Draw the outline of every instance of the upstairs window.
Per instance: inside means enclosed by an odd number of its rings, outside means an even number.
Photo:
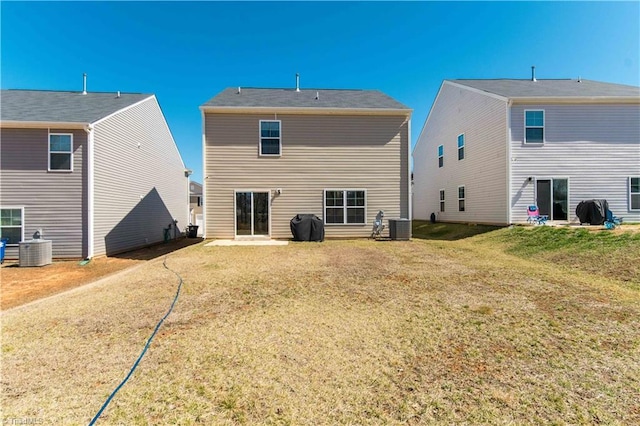
[[[525,113],[525,143],[544,143],[544,110],[526,110]]]
[[[438,164],[439,168],[442,168],[443,166],[443,155],[444,157],[443,150],[443,145],[439,145],[438,148]]]
[[[260,133],[259,150],[260,156],[281,156],[281,120],[260,120]]]
[[[362,190],[325,190],[325,224],[366,224],[366,191]]]
[[[7,244],[12,245],[16,245],[23,240],[23,208],[2,208],[0,211],[0,238],[4,239],[8,239]]]
[[[459,211],[463,212],[464,210],[465,212],[465,187],[463,186],[459,186],[458,189],[458,197]]]
[[[640,177],[629,177],[629,190],[630,210],[640,210]]]
[[[460,134],[457,139],[458,155],[458,160],[460,160],[464,159],[465,138],[464,134]]]
[[[49,133],[49,171],[72,171],[73,161],[73,135],[71,134]]]
[[[445,190],[443,189],[442,188],[439,192],[440,208],[440,212],[445,212]]]

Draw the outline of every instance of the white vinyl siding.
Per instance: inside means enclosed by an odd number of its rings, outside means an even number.
[[[61,171],[66,172],[73,171],[73,134],[67,133],[49,133],[49,156],[48,170],[57,172]]]
[[[207,238],[234,238],[234,188],[271,188],[271,238],[291,238],[290,219],[298,214],[314,214],[324,220],[324,191],[328,189],[366,189],[366,223],[372,223],[378,210],[383,210],[388,217],[409,217],[409,195],[408,120],[406,116],[384,116],[281,114],[277,116],[286,132],[286,154],[274,161],[266,161],[256,155],[255,122],[274,118],[274,113],[238,114],[205,112],[204,117],[205,145],[204,149],[205,179],[205,225]],[[340,226],[326,226],[326,238],[357,237],[368,237],[372,229],[365,224],[345,224]]]
[[[476,223],[503,224],[508,222],[508,194],[507,101],[465,89],[453,83],[444,82],[439,92],[413,153],[414,161],[414,219],[429,220],[431,213],[439,212],[439,191],[444,189],[448,199],[446,211],[437,215],[440,222],[461,222],[472,221]],[[465,140],[463,161],[447,161],[446,167],[437,168],[438,145],[443,144],[448,157],[457,151],[458,138],[462,133]],[[455,204],[457,197],[457,185],[465,183],[467,212],[460,212]],[[469,206],[473,206],[473,215],[469,211]]]
[[[24,208],[20,207],[0,207],[0,239],[7,239],[7,245],[17,245],[19,242],[24,240]]]
[[[629,210],[640,210],[640,177],[629,177]]]
[[[163,241],[165,229],[169,228],[169,238],[179,237],[189,223],[189,186],[182,160],[155,96],[151,97],[96,124],[94,128],[95,136],[95,172],[94,255],[113,254]]]
[[[612,212],[630,222],[640,221],[640,211],[630,210],[629,177],[640,176],[640,106],[608,104],[600,105],[515,105],[511,109],[511,183],[510,196],[512,204],[512,223],[525,223],[527,218],[527,206],[535,203],[535,184],[528,181],[528,177],[564,177],[570,180],[570,189],[568,204],[568,222],[577,221],[575,210],[580,201],[594,199],[606,199]],[[531,145],[523,144],[524,130],[524,109],[545,109],[545,145]]]

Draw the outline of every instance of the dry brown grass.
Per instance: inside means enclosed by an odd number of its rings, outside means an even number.
[[[604,279],[513,256],[471,240],[433,242],[416,240],[407,242],[338,241],[293,244],[283,247],[189,247],[169,256],[167,264],[181,274],[185,282],[182,295],[133,377],[114,399],[97,424],[482,424],[640,424],[640,294],[612,277]],[[173,297],[177,282],[157,259],[127,275],[95,287],[2,314],[2,405],[4,418],[40,418],[47,424],[87,424],[116,385],[123,379]]]

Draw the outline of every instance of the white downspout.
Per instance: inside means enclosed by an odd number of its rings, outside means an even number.
[[[206,158],[207,154],[206,149],[206,134],[205,136],[206,122],[205,124],[206,116],[204,110],[201,109],[202,125],[202,168],[202,208],[203,212],[202,219],[202,224],[203,228],[202,233],[202,239],[206,238],[207,228],[207,211],[206,192],[208,175],[207,174],[208,172],[206,162]]]
[[[511,109],[513,102],[510,98],[506,104],[506,132],[507,154],[507,197],[507,224],[509,225],[513,224],[511,200],[512,172],[512,159],[511,136]]]
[[[408,144],[407,151],[408,159],[407,157],[408,165],[408,219],[412,220],[413,199],[412,198],[412,185],[411,174],[412,176],[411,168],[412,170],[411,164],[412,160],[411,151],[411,120],[409,117],[407,126],[408,138]]]
[[[94,205],[95,201],[94,174],[94,128],[90,123],[85,129],[88,135],[87,140],[87,219],[87,258],[90,259],[94,257]]]

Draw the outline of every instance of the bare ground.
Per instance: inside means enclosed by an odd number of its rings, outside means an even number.
[[[200,239],[180,239],[110,257],[103,256],[95,258],[85,265],[81,265],[78,260],[70,261],[55,260],[52,264],[41,267],[19,267],[17,261],[6,260],[0,269],[0,310],[4,310],[71,289],[96,280],[143,262],[172,252],[179,249],[203,241]]]

